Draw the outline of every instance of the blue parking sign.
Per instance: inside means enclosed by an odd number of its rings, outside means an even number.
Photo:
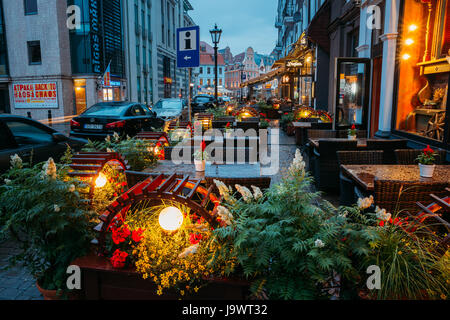
[[[192,27],[178,28],[177,31],[177,68],[190,68],[199,67],[200,63],[199,48],[200,41],[200,37],[199,26],[190,26]]]

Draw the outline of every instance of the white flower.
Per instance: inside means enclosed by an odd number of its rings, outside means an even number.
[[[107,148],[107,152],[110,153],[116,152],[112,149],[108,148]]]
[[[218,206],[217,209],[217,214],[219,215],[220,219],[224,221],[227,225],[231,225],[233,219],[233,215],[232,214],[227,208],[222,206]]]
[[[74,184],[71,184],[69,187],[69,192],[75,192],[76,189]]]
[[[251,188],[253,189],[254,195],[254,199],[257,200],[261,199],[263,196],[263,194],[260,188],[252,185]]]
[[[111,143],[111,138],[108,134],[107,137],[106,136],[105,141],[109,143],[110,141]]]
[[[314,242],[315,247],[322,248],[325,246],[325,245],[322,240],[318,239]]]
[[[305,165],[306,166],[300,151],[299,149],[296,149],[296,151],[294,159],[290,167],[289,168],[289,173],[294,174],[299,173],[303,173],[305,169]]]
[[[45,178],[47,176],[53,179],[56,179],[57,174],[56,176],[57,171],[55,162],[54,162],[53,158],[49,158],[45,164],[43,166],[43,170],[41,174],[41,178]]]
[[[228,187],[221,181],[214,179],[213,181],[217,187],[220,194],[222,196],[228,195],[230,193]]]
[[[117,132],[114,132],[113,137],[114,141],[117,142],[120,140],[120,137]]]
[[[131,138],[128,134],[126,137],[127,140],[131,140]]]
[[[375,209],[376,215],[377,218],[383,221],[389,221],[391,218],[391,213],[387,213],[386,209],[382,209],[377,206]]]
[[[235,187],[237,191],[241,194],[244,201],[248,203],[252,201],[253,199],[253,195],[251,191],[246,187],[242,186],[238,184],[236,184]]]
[[[357,204],[359,209],[362,210],[369,208],[373,203],[374,201],[374,199],[372,195],[370,197],[366,198],[363,199],[359,198]]]
[[[14,169],[21,169],[23,167],[23,163],[22,159],[17,155],[19,154],[15,154],[12,156],[10,156],[11,161],[10,159],[11,168]]]
[[[4,179],[5,184],[7,184],[7,185],[11,183],[11,180],[9,179]]]
[[[60,212],[60,207],[58,205],[54,204],[54,211],[56,212]]]
[[[199,243],[196,244],[191,246],[183,250],[183,252],[179,254],[178,258],[184,258],[192,254],[195,254],[197,252],[199,245]]]
[[[338,215],[341,217],[346,218],[348,215],[348,211],[345,211],[341,214]]]

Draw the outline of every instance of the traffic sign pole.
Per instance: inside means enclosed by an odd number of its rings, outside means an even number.
[[[189,113],[189,122],[193,123],[192,122],[192,113],[191,109],[192,91],[193,87],[191,86],[192,82],[192,68],[189,68],[189,99],[188,103]]]

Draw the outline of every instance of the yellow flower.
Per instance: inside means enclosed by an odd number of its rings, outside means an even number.
[[[184,290],[181,290],[180,293],[183,297],[185,293]]]
[[[448,297],[444,294],[441,294],[440,296],[442,300],[446,300],[447,298]]]
[[[401,255],[402,253],[402,251],[398,251],[398,254]]]

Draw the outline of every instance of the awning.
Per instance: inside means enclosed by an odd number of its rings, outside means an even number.
[[[310,23],[306,32],[308,39],[313,42],[320,46],[322,49],[328,53],[330,52],[330,40],[329,35],[327,29],[330,23],[331,6],[329,0],[327,0],[320,8]]]
[[[246,87],[250,85],[254,85],[268,82],[272,80],[280,74],[284,73],[286,71],[284,67],[280,67],[258,77],[252,79],[245,82],[240,85],[241,88]]]

